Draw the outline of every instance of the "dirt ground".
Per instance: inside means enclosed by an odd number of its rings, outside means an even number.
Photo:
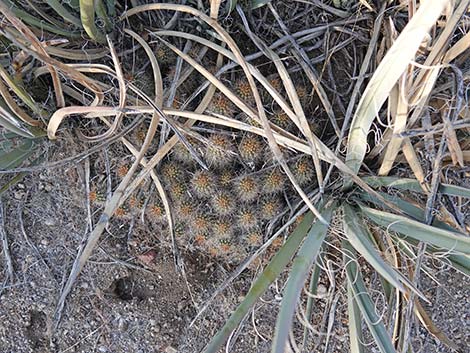
[[[87,233],[86,200],[82,165],[33,173],[4,197],[5,226],[15,277],[7,281],[4,255],[0,263],[2,288],[0,311],[0,353],[52,352],[188,352],[200,352],[248,288],[249,282],[255,275],[254,271],[243,273],[211,306],[207,313],[190,328],[189,324],[203,303],[233,269],[202,254],[188,252],[183,254],[187,278],[176,272],[171,250],[158,242],[159,234],[152,234],[152,230],[136,221],[131,232],[124,227],[105,235],[85,268],[68,299],[59,327],[54,329],[54,313],[61,288],[70,269],[78,247]],[[433,304],[429,307],[433,318],[446,333],[467,352],[470,344],[470,288],[464,276],[451,270],[434,266],[433,280],[423,275],[423,290]],[[233,352],[269,352],[275,317],[280,301],[281,281],[275,283],[247,319],[232,343]],[[346,306],[340,294],[337,303],[338,312],[332,337],[327,352],[344,352],[348,350],[347,327],[342,313]],[[416,352],[449,352],[443,346],[435,341],[421,326],[413,331]],[[315,299],[319,319],[328,301],[326,297]],[[324,352],[324,339],[321,344],[313,345],[311,352]],[[370,352],[376,352],[376,348],[370,347]],[[325,281],[324,289],[326,293],[328,285]]]

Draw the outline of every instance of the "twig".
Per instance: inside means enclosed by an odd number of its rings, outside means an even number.
[[[5,229],[5,216],[3,203],[0,197],[0,236],[3,250],[3,254],[5,259],[7,271],[7,275],[4,282],[4,286],[0,290],[0,297],[5,287],[5,284],[13,280],[14,271],[10,252],[9,248],[8,239]]]

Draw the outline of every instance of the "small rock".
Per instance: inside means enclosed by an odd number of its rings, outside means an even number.
[[[56,220],[52,218],[47,218],[44,223],[47,226],[52,226],[56,225]]]
[[[137,256],[138,260],[140,261],[147,266],[151,265],[154,261],[157,255],[157,252],[154,250],[150,250],[142,254]]]
[[[317,296],[321,298],[325,297],[327,293],[327,289],[325,285],[321,284],[318,284],[316,294],[317,292]]]
[[[14,197],[16,200],[20,200],[24,197],[25,193],[24,191],[15,191],[14,193]]]
[[[122,332],[126,331],[128,327],[128,323],[127,322],[124,318],[120,318],[118,322],[118,330]]]
[[[165,349],[165,353],[177,353],[177,350],[174,348],[170,346],[169,346]]]

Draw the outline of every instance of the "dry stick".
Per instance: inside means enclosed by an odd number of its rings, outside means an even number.
[[[284,33],[287,37],[292,45],[294,49],[292,52],[311,82],[319,98],[323,105],[332,125],[336,133],[339,137],[340,132],[336,120],[331,104],[320,82],[320,79],[315,69],[311,64],[309,58],[302,47],[296,42],[283,22],[270,1],[268,6]]]
[[[4,284],[0,290],[0,297],[5,287],[6,283],[13,280],[14,271],[10,252],[9,247],[8,238],[5,229],[5,214],[4,209],[3,202],[0,198],[0,238],[3,250],[3,254],[6,262],[7,274],[5,279]]]
[[[349,128],[350,122],[357,98],[360,93],[361,87],[365,79],[367,71],[372,60],[372,57],[375,51],[377,42],[379,37],[385,8],[386,8],[386,4],[384,1],[379,15],[374,24],[374,30],[364,59],[356,83],[349,101],[348,107],[346,112],[336,148],[335,149],[335,154],[338,154],[342,144],[344,136]],[[324,188],[328,182],[333,170],[333,165],[331,165],[328,170],[325,177]]]
[[[71,290],[74,283],[91,254],[107,224],[117,208],[120,200],[133,175],[139,166],[140,162],[150,145],[155,133],[160,118],[153,116],[139,155],[134,162],[129,171],[121,182],[110,200],[106,204],[105,208],[97,224],[91,233],[86,243],[79,253],[75,260],[66,283],[63,289],[58,302],[54,316],[55,326],[57,328],[66,299]],[[126,92],[121,68],[115,51],[114,46],[107,35],[107,38],[120,87],[120,93],[124,95],[120,97],[120,108],[123,108],[126,98],[125,96]],[[159,110],[159,116],[163,114]]]
[[[410,138],[414,137],[423,136],[425,140],[425,145],[427,139],[432,135],[442,133],[446,127],[444,123],[438,123],[434,125],[430,124],[430,118],[428,123],[427,121],[425,126],[421,127],[423,128],[410,129],[399,134],[398,137],[405,138]],[[470,118],[465,118],[467,119],[462,119],[452,124],[452,128],[455,130],[464,129],[470,127]],[[423,114],[429,115],[429,113],[424,112]],[[430,140],[429,143],[433,139],[428,139]],[[427,146],[425,150],[428,150]]]
[[[53,280],[57,283],[59,283],[58,282],[54,275],[52,270],[45,260],[44,259],[36,246],[27,235],[24,225],[24,222],[22,212],[22,207],[24,206],[24,202],[21,202],[18,206],[17,213],[18,221],[20,228],[20,230],[22,234],[24,239],[36,255],[37,257],[49,271]],[[24,198],[27,199],[29,193],[27,192]]]
[[[241,7],[237,4],[237,10],[242,20],[248,34],[257,47],[270,59],[272,60],[281,76],[281,78],[286,88],[290,100],[299,121],[294,123],[298,126],[307,140],[312,152],[312,156],[316,172],[320,193],[323,193],[323,179],[321,167],[317,149],[313,141],[313,135],[309,125],[306,119],[305,114],[301,105],[295,88],[279,56],[273,51],[252,32]],[[288,37],[295,43],[295,40],[288,33]]]

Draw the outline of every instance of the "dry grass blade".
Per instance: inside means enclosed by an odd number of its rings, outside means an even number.
[[[0,30],[3,35],[10,40],[17,46],[30,54],[37,59],[51,66],[56,68],[69,78],[70,78],[76,81],[92,91],[95,95],[92,105],[97,105],[102,103],[104,96],[102,88],[91,79],[76,70],[70,65],[65,64],[39,51],[33,50],[30,48],[16,37],[6,28],[5,30]]]
[[[44,109],[39,108],[32,98],[25,90],[25,89],[16,82],[15,82],[2,65],[0,65],[0,77],[4,80],[6,85],[16,94],[16,96],[34,112],[44,119],[48,114]]]
[[[402,138],[398,135],[406,129],[408,110],[408,106],[405,100],[405,88],[406,74],[399,81],[393,90],[392,89],[390,100],[392,104],[396,102],[396,107],[392,107],[393,135],[386,148],[383,161],[378,173],[378,175],[383,176],[388,175],[399,152],[402,144]],[[395,100],[391,98],[395,95]]]
[[[415,314],[426,329],[430,333],[440,341],[450,348],[458,352],[460,350],[459,346],[449,339],[446,334],[435,325],[432,319],[418,300],[416,298],[414,305]]]
[[[3,83],[1,79],[0,80],[0,94],[3,98],[8,106],[12,111],[19,118],[24,122],[32,126],[37,126],[41,124],[41,122],[37,120],[32,119],[25,111],[18,106],[6,87]]]
[[[346,163],[356,174],[359,170],[367,150],[367,138],[370,127],[378,112],[385,101],[396,82],[406,69],[408,65],[415,55],[422,41],[450,1],[434,0],[423,2],[415,15],[411,19],[381,62],[367,86],[360,101],[354,116],[348,139],[348,146],[346,159]],[[351,187],[351,181],[348,176],[345,181],[345,187]]]
[[[105,48],[101,48],[77,49],[63,48],[50,46],[46,48],[46,52],[52,56],[54,56],[71,60],[84,61],[92,61],[101,59],[109,55],[109,50]]]
[[[421,187],[425,192],[429,192],[430,190],[429,186],[426,180],[425,174],[422,167],[422,164],[419,159],[414,147],[411,142],[409,138],[405,138],[403,141],[403,145],[402,147],[404,155],[412,171],[416,178],[419,182]]]
[[[13,274],[14,276],[13,267],[13,263],[11,258],[9,244],[7,235],[5,229],[5,215],[3,203],[0,198],[0,240],[1,240],[3,256],[4,256],[6,264],[6,270],[5,283],[9,281],[13,280]],[[0,290],[0,296],[4,289],[4,285]]]

